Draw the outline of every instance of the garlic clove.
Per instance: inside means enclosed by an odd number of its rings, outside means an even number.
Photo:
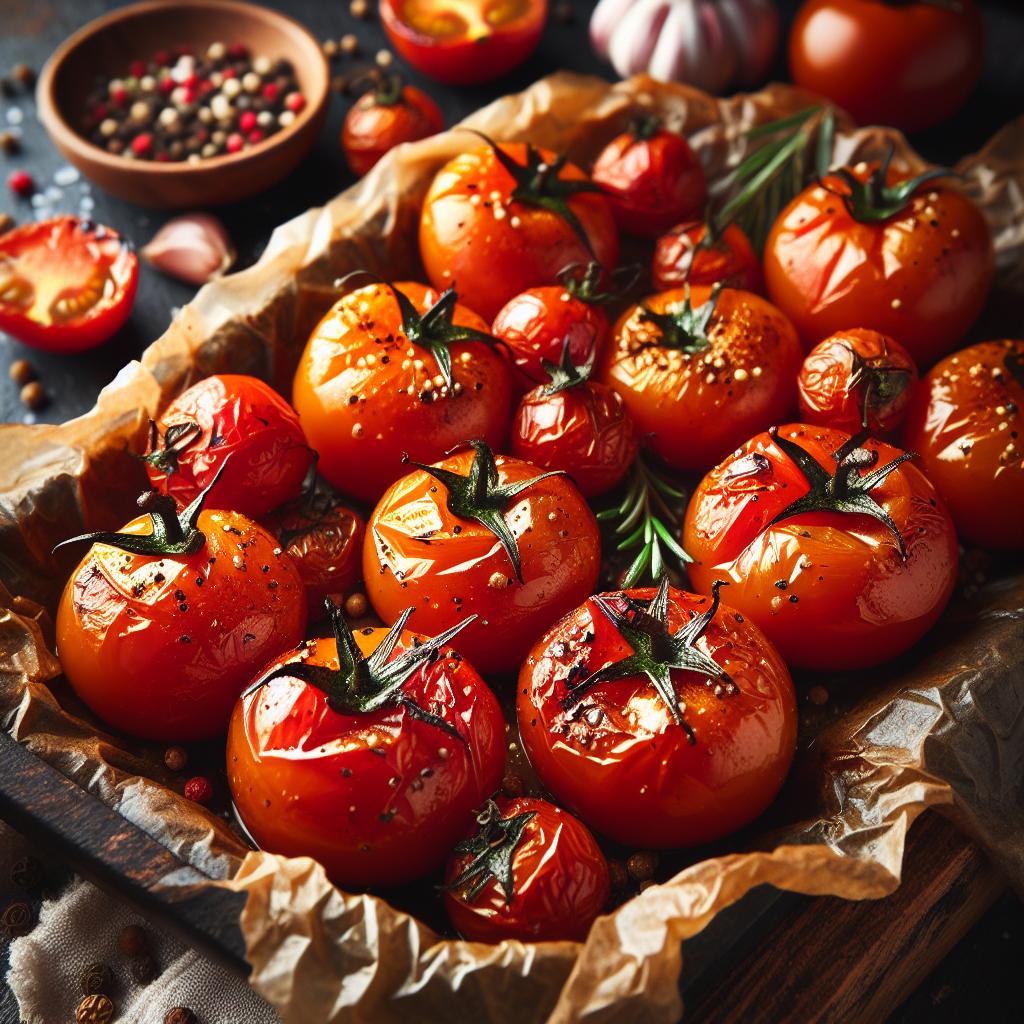
[[[191,213],[176,217],[166,223],[141,251],[141,255],[160,272],[191,284],[201,285],[224,274],[234,262],[236,254],[226,230],[218,219],[206,213]]]

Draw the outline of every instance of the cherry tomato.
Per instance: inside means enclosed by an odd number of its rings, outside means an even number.
[[[369,600],[384,622],[393,622],[406,605],[416,605],[418,627],[431,634],[446,629],[465,614],[475,613],[480,617],[459,636],[459,649],[484,673],[517,669],[529,646],[547,625],[590,593],[597,579],[600,562],[600,538],[595,518],[575,485],[565,475],[545,475],[529,463],[503,456],[495,457],[477,442],[473,451],[460,452],[426,471],[422,468],[408,474],[387,491],[371,515],[364,544],[363,567]],[[474,481],[484,490],[473,491]]]
[[[957,189],[934,180],[908,179],[880,167],[858,164],[805,189],[780,213],[766,244],[764,269],[769,297],[793,322],[808,347],[837,332],[855,325],[881,332],[900,342],[919,366],[928,366],[955,345],[976,319],[986,302],[993,274],[993,251],[988,227],[976,205]]]
[[[537,285],[555,283],[565,267],[594,260],[610,271],[616,266],[619,250],[618,236],[609,201],[579,168],[553,153],[518,143],[487,144],[456,156],[439,171],[429,188],[422,210],[419,235],[421,257],[430,281],[439,288],[455,283],[464,302],[481,315],[493,319],[512,297]]]
[[[655,237],[680,221],[699,215],[706,200],[706,181],[702,166],[685,138],[677,133],[665,130],[656,116],[636,120],[628,131],[614,138],[598,156],[593,168],[592,179],[603,187],[611,200],[612,209],[620,230],[645,237]]]
[[[796,745],[796,708],[793,684],[782,658],[755,625],[718,601],[670,588],[666,577],[657,593],[649,588],[592,597],[552,627],[534,646],[521,670],[517,693],[518,722],[524,748],[545,786],[595,830],[631,846],[663,848],[699,844],[727,834],[756,818],[773,800],[786,776]]]
[[[1024,549],[1024,412],[1024,340],[1000,340],[980,343],[961,350],[938,363],[924,379],[912,398],[904,429],[904,445],[919,454],[921,468],[945,500],[961,538],[985,548]]]
[[[916,366],[906,350],[893,339],[874,331],[854,328],[836,333],[819,344],[807,355],[798,375],[798,397],[801,416],[807,423],[827,425],[854,434],[865,428],[873,434],[890,434],[902,424],[913,388],[918,378]]]
[[[131,311],[138,285],[138,259],[131,247],[113,230],[73,216],[64,216],[20,226],[0,236],[0,329],[26,344],[47,351],[66,353],[82,351],[105,342],[123,326]]]
[[[298,495],[315,456],[306,441],[295,410],[266,383],[247,375],[219,374],[202,379],[174,399],[152,426],[145,462],[151,485],[186,506],[220,474],[210,500],[212,504],[258,518]]]
[[[752,292],[697,286],[661,292],[626,310],[614,326],[612,344],[608,347],[598,377],[621,394],[641,436],[651,434],[650,445],[660,458],[675,468],[700,470],[726,455],[753,433],[785,418],[795,403],[795,379],[803,354],[794,328],[779,310]]]
[[[388,486],[404,474],[403,452],[420,461],[433,461],[467,438],[480,438],[499,448],[507,434],[512,398],[508,367],[493,346],[486,322],[457,302],[454,291],[439,294],[420,284],[400,281],[397,285],[373,284],[340,298],[315,329],[299,362],[292,395],[306,435],[319,454],[318,471],[339,490],[367,501],[376,501]]]
[[[348,889],[402,884],[436,870],[472,821],[474,808],[500,783],[504,763],[505,725],[498,702],[471,664],[439,638],[432,641],[399,625],[394,631],[368,627],[351,634],[337,609],[332,607],[333,638],[314,639],[273,662],[236,705],[227,737],[227,771],[234,802],[242,822],[261,848],[287,856],[311,856],[324,866],[335,883]]]
[[[797,15],[789,37],[789,64],[795,84],[829,98],[850,113],[861,124],[888,124],[906,131],[918,131],[942,122],[961,107],[976,82],[983,64],[983,36],[981,16],[972,0],[959,0],[954,4],[876,0],[807,0]]]
[[[547,0],[380,0],[380,16],[389,39],[402,58],[422,73],[441,82],[454,85],[475,84],[499,77],[518,65],[535,49],[541,35],[547,15]]]
[[[542,799],[524,797],[490,803],[478,817],[478,827],[473,836],[456,846],[445,871],[445,906],[454,928],[470,941],[496,943],[509,939],[524,941],[584,941],[595,918],[605,909],[611,893],[608,864],[589,830],[568,812]]]
[[[63,670],[74,691],[99,717],[114,728],[146,739],[180,742],[204,739],[223,733],[239,693],[265,661],[301,640],[306,626],[306,600],[297,571],[270,534],[244,516],[231,511],[200,511],[202,498],[178,515],[170,498],[150,496],[151,514],[134,519],[117,534],[86,535],[93,543],[66,585],[56,617],[57,644]]]
[[[346,115],[341,140],[347,161],[354,174],[364,176],[388,151],[400,144],[419,140],[443,131],[443,115],[434,100],[412,85],[403,85],[400,75],[394,74],[380,79],[376,87],[369,90],[355,102]]]
[[[706,592],[716,580],[729,582],[729,603],[760,626],[790,664],[819,669],[858,669],[878,664],[907,650],[934,624],[950,597],[957,572],[958,548],[950,516],[925,476],[897,449],[874,439],[863,442],[833,428],[793,424],[756,436],[708,474],[693,493],[685,519],[683,546],[695,560],[688,569],[695,588]]]
[[[759,293],[763,288],[763,281],[758,257],[745,233],[735,224],[728,224],[717,237],[708,238],[708,224],[703,221],[692,221],[676,226],[660,237],[656,244],[652,267],[652,276],[656,289],[665,290],[687,284],[709,286],[719,282],[731,287]]]

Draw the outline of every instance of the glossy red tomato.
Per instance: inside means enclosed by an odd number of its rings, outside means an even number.
[[[918,376],[916,366],[906,350],[893,339],[874,331],[853,328],[833,335],[816,346],[805,358],[798,377],[798,401],[802,419],[808,423],[826,425],[852,433],[865,429],[874,434],[890,434],[902,424]]]
[[[1024,364],[1024,340],[1000,340],[976,344],[951,355],[937,364],[921,383],[912,400],[904,429],[904,445],[919,454],[921,468],[946,502],[959,533],[963,540],[988,548],[1024,549]]]
[[[307,603],[297,571],[269,533],[242,515],[226,511],[199,511],[195,506],[177,515],[169,498],[161,496],[152,505],[154,513],[134,519],[118,534],[87,535],[95,541],[71,575],[60,602],[56,623],[58,652],[65,675],[77,695],[106,723],[118,730],[151,740],[185,742],[209,738],[223,733],[239,693],[265,661],[301,640],[306,626]],[[157,544],[160,534],[177,544]],[[124,550],[133,545],[143,550]]]
[[[519,64],[534,50],[541,36],[547,13],[547,0],[380,0],[380,16],[389,39],[402,58],[419,71],[441,82],[456,85],[474,84],[499,77]]]
[[[478,826],[473,835],[456,846],[445,871],[445,906],[455,930],[471,941],[497,943],[509,938],[525,941],[584,941],[595,918],[605,909],[611,893],[608,864],[589,830],[568,812],[542,799],[523,797],[489,803],[478,817]]]
[[[202,379],[174,399],[152,426],[145,461],[151,484],[183,506],[189,503],[221,473],[211,494],[210,503],[257,518],[297,496],[315,457],[307,442],[295,410],[266,383],[247,375],[219,374]]]
[[[267,667],[262,685],[251,687],[235,707],[228,734],[227,767],[233,799],[242,822],[261,848],[287,856],[311,856],[324,866],[334,882],[347,889],[401,884],[436,870],[470,823],[475,809],[499,784],[504,764],[505,726],[498,702],[469,662],[442,641],[430,641],[415,632],[366,627],[352,636],[336,608],[331,615],[336,637],[311,640]]]
[[[0,235],[0,329],[26,344],[47,351],[67,353],[88,349],[106,341],[124,325],[131,311],[138,285],[138,259],[130,245],[111,229],[70,215],[24,225]]]
[[[828,98],[849,112],[860,124],[887,124],[909,131],[917,131],[942,122],[960,108],[976,82],[983,63],[983,23],[973,0],[901,2],[894,0],[807,0],[798,14],[789,36],[789,64],[795,84]]]
[[[484,673],[517,669],[529,646],[548,624],[590,594],[597,579],[600,561],[600,538],[595,518],[575,485],[564,475],[544,476],[535,466],[478,448],[441,461],[430,473],[417,469],[393,484],[369,517],[362,565],[369,599],[384,622],[393,622],[406,605],[417,607],[417,627],[429,633],[441,632],[471,612],[480,617],[459,636],[459,649]]]
[[[774,799],[787,773],[795,749],[796,711],[794,687],[782,658],[755,625],[719,601],[669,588],[665,579],[661,590],[643,589],[592,597],[555,625],[535,644],[520,673],[517,700],[518,721],[524,748],[546,787],[594,829],[632,847],[674,847],[698,844],[728,834],[757,817]]]
[[[656,244],[652,267],[652,276],[656,289],[666,290],[689,283],[693,285],[711,285],[721,282],[729,287],[755,292],[763,291],[763,282],[759,260],[746,234],[736,224],[728,224],[717,237],[709,239],[706,221],[691,221],[676,226],[660,237]]]
[[[418,283],[400,282],[394,285],[375,284],[356,290],[339,300],[314,330],[299,363],[293,386],[293,399],[306,435],[319,454],[318,471],[341,492],[375,502],[389,485],[404,474],[402,459],[405,452],[418,461],[433,461],[467,438],[481,438],[497,448],[504,444],[510,418],[512,400],[508,366],[493,346],[486,322],[458,302],[454,291],[440,294]]]
[[[897,449],[874,439],[859,444],[842,430],[799,424],[760,434],[710,472],[693,493],[686,515],[682,544],[695,561],[688,567],[693,586],[706,593],[717,579],[729,583],[729,603],[760,626],[790,664],[819,669],[858,669],[878,664],[907,650],[934,624],[952,594],[958,563],[957,541],[949,515],[925,476]]]
[[[626,310],[614,326],[612,343],[608,347],[597,377],[620,393],[641,436],[650,435],[649,445],[670,467],[702,470],[741,444],[751,434],[787,417],[795,402],[795,380],[802,354],[796,332],[786,317],[767,301],[749,292],[725,288],[715,299],[710,288],[694,286],[688,296],[685,287],[659,293]]]
[[[635,235],[654,237],[679,222],[700,215],[706,199],[706,181],[702,166],[685,138],[677,133],[665,130],[656,116],[636,120],[628,131],[614,138],[599,155],[593,167],[592,178],[605,189],[610,198],[614,215],[621,230]]]
[[[980,313],[987,299],[993,274],[993,250],[988,226],[976,205],[959,190],[940,181],[913,179],[860,163],[805,189],[782,211],[766,242],[764,269],[769,297],[792,320],[808,348],[834,333],[856,326],[883,332],[903,345],[918,365],[925,368],[956,345]]]
[[[421,257],[431,283],[440,288],[455,284],[466,305],[491,320],[512,297],[534,286],[557,283],[560,273],[568,266],[595,260],[608,270],[615,269],[619,251],[618,233],[608,200],[580,169],[552,152],[517,143],[488,144],[456,156],[439,171],[429,189],[423,205],[419,235]]]

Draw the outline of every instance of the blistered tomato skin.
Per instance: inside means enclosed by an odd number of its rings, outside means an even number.
[[[708,286],[721,282],[730,287],[758,293],[762,292],[764,287],[759,260],[746,234],[735,224],[727,225],[719,237],[712,242],[705,242],[708,227],[704,221],[692,221],[676,226],[661,236],[656,243],[652,266],[652,276],[655,287],[660,290],[667,290],[687,284]]]
[[[211,483],[223,466],[223,473],[211,492],[209,503],[257,518],[297,496],[314,458],[294,409],[269,386],[256,378],[244,375],[221,374],[209,376],[186,390],[165,409],[152,431],[145,464],[152,486],[174,498],[184,508]]]
[[[334,712],[321,691],[291,676],[277,677],[236,703],[228,734],[227,767],[233,800],[243,823],[261,848],[287,856],[311,856],[324,865],[333,882],[346,888],[397,885],[437,869],[472,821],[474,808],[500,784],[504,761],[505,725],[496,699],[470,664],[448,649],[408,679],[401,692],[457,730],[461,739],[393,704],[360,715]],[[291,661],[338,668],[336,640],[310,640],[267,667],[267,672]],[[354,639],[365,655],[373,652],[387,633],[383,628],[357,630]],[[396,657],[420,635],[404,630]]]
[[[919,454],[921,468],[946,502],[961,539],[986,548],[1024,549],[1024,348],[1024,340],[1002,340],[979,343],[951,355],[937,364],[921,383],[908,412],[904,432],[904,445]]]
[[[730,605],[758,624],[790,665],[818,669],[860,669],[884,662],[908,649],[935,623],[952,593],[958,565],[957,539],[948,513],[929,481],[913,463],[902,463],[869,493],[895,524],[907,551],[906,561],[901,556],[896,538],[885,525],[867,514],[812,510],[769,525],[773,519],[811,490],[803,474],[769,433],[761,433],[707,474],[693,494],[684,520],[683,545],[695,560],[689,567],[690,580],[698,591],[708,592],[716,579],[727,582]],[[834,452],[849,439],[849,434],[826,427],[792,424],[779,428],[779,434],[801,446],[829,475],[836,471]],[[872,438],[862,445],[868,455],[859,476],[873,472],[900,456],[900,450]]]
[[[592,834],[580,821],[566,811],[542,799],[524,797],[497,802],[502,819],[524,814],[533,815],[524,827],[512,861],[512,893],[509,898],[492,874],[477,895],[469,897],[466,885],[445,891],[445,906],[454,928],[470,941],[497,943],[509,938],[524,941],[584,941],[595,918],[605,910],[611,893],[608,865]],[[444,876],[448,887],[470,866],[471,854],[452,854]]]
[[[238,695],[263,663],[300,640],[306,627],[307,605],[299,575],[272,535],[241,515],[216,510],[202,512],[197,523],[207,541],[194,555],[136,555],[105,544],[94,545],[72,574],[59,605],[56,624],[58,652],[66,677],[78,696],[108,725],[132,735],[153,740],[187,742],[222,735]],[[122,532],[140,534],[150,533],[149,516],[134,520]]]
[[[755,625],[725,605],[720,607],[697,645],[730,676],[736,690],[694,672],[671,669],[671,680],[696,742],[674,720],[645,675],[597,684],[571,712],[560,703],[586,675],[629,655],[632,650],[592,597],[555,625],[534,645],[520,673],[516,705],[521,738],[530,761],[551,793],[598,832],[632,847],[668,848],[695,845],[728,834],[757,817],[773,800],[786,776],[795,749],[796,711],[794,687],[782,658]],[[711,605],[709,597],[669,590],[668,626],[674,634]],[[634,600],[651,600],[654,589],[627,591]]]
[[[363,176],[390,150],[399,144],[420,140],[443,130],[443,117],[440,110],[431,98],[414,86],[405,86],[400,89],[400,97],[382,102],[374,90],[368,92],[353,104],[345,118],[341,142],[350,168],[357,176]]]

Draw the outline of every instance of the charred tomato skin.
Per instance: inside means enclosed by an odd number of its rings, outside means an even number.
[[[482,673],[515,671],[533,641],[551,621],[579,603],[594,588],[600,567],[600,536],[595,518],[575,485],[567,477],[554,477],[538,482],[510,502],[504,517],[518,542],[524,583],[517,581],[511,560],[496,536],[475,521],[461,519],[447,510],[445,486],[423,471],[417,469],[390,486],[369,518],[363,552],[363,570],[369,601],[385,623],[393,622],[405,607],[415,605],[417,628],[436,636],[467,615],[477,613],[480,618],[459,634],[458,647]],[[515,483],[538,476],[539,468],[507,456],[496,457],[500,483]],[[437,464],[465,476],[469,469],[473,454],[463,451]]]
[[[380,103],[373,90],[366,93],[352,105],[344,120],[341,140],[346,159],[352,172],[361,178],[391,149],[403,143],[416,141],[438,133],[444,128],[443,115],[435,102],[422,91],[411,85],[402,86],[400,98],[390,103]]]
[[[255,517],[263,516],[279,505],[297,497],[314,458],[294,409],[266,383],[247,375],[221,374],[209,376],[191,386],[169,404],[156,423],[156,437],[161,448],[168,430],[196,427],[196,433],[183,435],[181,449],[168,467],[149,461],[145,465],[152,486],[186,506],[225,469],[210,493],[210,504]],[[154,449],[152,436],[146,455],[152,456]]]
[[[1024,441],[1024,341],[1004,339],[972,345],[943,359],[925,376],[912,400],[904,428],[904,445],[919,454],[921,468],[946,502],[961,539],[985,548],[1024,549]]]
[[[299,575],[272,535],[245,517],[232,512],[212,510],[201,512],[197,523],[207,540],[196,553],[187,555],[138,555],[104,544],[93,545],[71,575],[60,602],[56,623],[58,651],[65,674],[76,694],[104,721],[118,730],[149,740],[187,742],[222,735],[238,695],[265,661],[301,640],[306,625],[307,605]],[[151,531],[148,515],[129,522],[122,532],[142,535]]]
[[[524,941],[584,941],[595,918],[605,910],[610,896],[609,868],[601,849],[586,826],[567,811],[545,800],[531,797],[498,800],[497,807],[504,818],[526,813],[533,814],[516,849],[512,866],[513,894],[510,901],[493,876],[472,900],[461,890],[446,890],[444,900],[448,916],[458,933],[471,941],[496,943],[509,939]],[[444,879],[448,886],[464,872],[472,857],[456,853],[449,858]]]
[[[769,526],[770,521],[809,490],[805,478],[768,432],[759,434],[707,474],[692,495],[685,518],[682,544],[695,561],[687,568],[695,589],[707,593],[716,579],[729,583],[728,596],[732,606],[759,626],[792,666],[824,670],[865,669],[890,659],[911,647],[937,620],[952,593],[958,565],[957,539],[948,512],[926,477],[911,463],[903,463],[870,493],[895,522],[908,552],[904,563],[894,537],[884,525],[868,515],[818,511],[797,515]],[[819,425],[791,424],[779,428],[780,435],[801,445],[830,474],[836,469],[834,453],[849,437],[848,433]],[[899,449],[870,438],[862,447],[879,454],[872,468],[883,466],[901,454]]]
[[[597,832],[634,847],[667,848],[696,845],[728,834],[757,817],[773,800],[786,777],[796,746],[796,703],[792,680],[780,655],[755,625],[723,604],[698,642],[708,655],[730,674],[738,692],[716,696],[716,684],[697,673],[672,669],[672,681],[697,740],[692,744],[683,728],[676,724],[645,675],[599,684],[585,696],[578,715],[562,710],[569,673],[593,672],[630,654],[630,647],[590,597],[537,641],[521,669],[517,694],[517,715],[523,747],[546,788]],[[710,598],[673,589],[669,593],[669,627],[674,633],[709,606]],[[625,592],[635,599],[650,600],[656,591],[644,588]]]
[[[759,260],[747,236],[740,227],[734,224],[727,225],[713,242],[705,243],[708,227],[704,221],[696,220],[677,225],[658,238],[652,263],[652,277],[655,288],[665,291],[685,284],[709,286],[721,281],[729,287],[761,294],[764,286]]]
[[[472,820],[474,808],[499,785],[504,763],[504,723],[497,700],[468,662],[449,648],[406,681],[402,691],[458,730],[465,743],[396,704],[363,715],[334,712],[321,691],[295,677],[279,676],[236,702],[228,731],[227,768],[233,799],[242,822],[261,848],[287,856],[311,856],[324,866],[334,883],[347,888],[398,885],[436,870]],[[337,646],[333,638],[312,639],[266,666],[266,672],[293,661],[338,668]],[[369,627],[355,632],[357,645],[367,656],[379,645],[387,630]],[[398,655],[420,635],[405,630],[396,651]]]

